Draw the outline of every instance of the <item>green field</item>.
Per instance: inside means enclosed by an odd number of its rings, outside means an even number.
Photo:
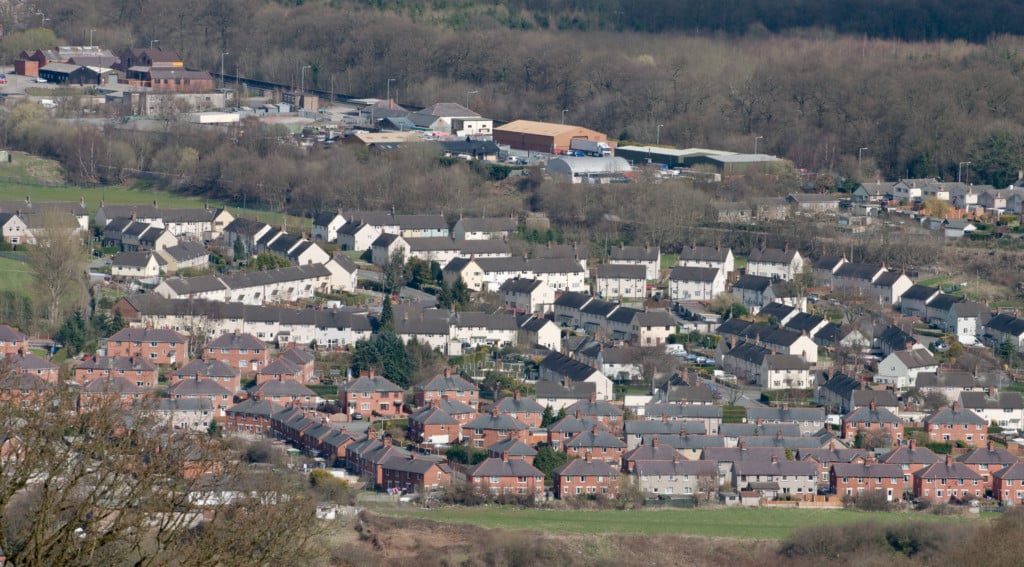
[[[661,269],[670,269],[676,266],[678,262],[678,254],[664,254],[664,252],[661,256]]]
[[[21,261],[0,257],[0,292],[11,291],[21,294],[29,291],[33,289],[33,279],[27,264]]]
[[[910,520],[933,521],[971,521],[957,516],[939,516],[915,513],[865,512],[842,510],[739,508],[641,511],[561,511],[504,507],[474,507],[470,508],[446,508],[425,511],[420,509],[398,510],[379,510],[381,514],[428,519],[444,522],[473,524],[481,527],[514,530],[533,530],[554,533],[665,535],[689,535],[751,539],[783,539],[800,527],[861,522],[894,522]]]

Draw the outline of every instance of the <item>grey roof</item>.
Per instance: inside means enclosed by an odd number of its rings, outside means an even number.
[[[516,395],[502,398],[495,403],[492,408],[503,414],[543,413],[544,409],[533,397],[521,397]]]
[[[739,476],[817,476],[817,467],[814,463],[806,461],[766,460],[740,460],[734,462],[734,475]]]
[[[529,457],[538,455],[538,451],[532,447],[516,439],[505,439],[487,447],[486,448],[490,455],[499,457],[504,453],[508,453],[509,456],[522,457]]]
[[[77,369],[98,370],[141,371],[153,372],[157,370],[156,366],[144,358],[140,357],[101,357],[93,356],[81,362],[74,367]]]
[[[609,322],[616,322],[624,324],[632,324],[632,323],[637,315],[643,313],[640,310],[627,307],[621,307],[621,306],[606,317]]]
[[[895,351],[891,354],[898,359],[909,369],[929,367],[938,365],[937,361],[928,349],[918,348],[916,349]]]
[[[207,398],[189,399],[174,399],[162,398],[158,406],[159,411],[171,412],[180,411],[213,411],[213,404],[211,400]]]
[[[230,396],[231,392],[213,380],[205,379],[189,379],[180,381],[167,388],[166,393],[169,396],[178,396],[182,397],[197,396]]]
[[[423,424],[454,425],[459,423],[456,419],[439,408],[431,407],[425,407],[415,412],[408,417],[410,423],[414,422]]]
[[[90,381],[83,386],[82,391],[88,393],[93,393],[140,394],[144,393],[144,389],[138,386],[134,383],[122,377],[101,377]]]
[[[996,392],[996,396],[990,396],[983,392],[961,392],[960,397],[960,403],[964,408],[973,409],[998,409],[1015,410],[1024,409],[1024,399],[1019,392]]]
[[[724,447],[725,439],[719,435],[691,434],[688,432],[684,435],[666,435],[662,434],[648,435],[642,435],[642,442],[645,444],[650,444],[655,436],[657,436],[660,444],[669,446],[678,451],[683,450],[689,450],[704,449],[710,447]]]
[[[611,247],[609,256],[612,261],[641,261],[645,262],[658,261],[660,258],[660,249],[655,246],[623,246],[615,247]]]
[[[587,294],[578,292],[565,292],[556,299],[554,305],[557,307],[565,307],[575,309],[582,309],[591,302],[598,301]]]
[[[551,352],[540,362],[539,366],[548,370],[560,376],[568,377],[572,381],[583,381],[590,377],[598,371],[591,367],[576,360],[556,352]]]
[[[771,350],[757,345],[753,343],[743,342],[725,353],[724,356],[757,365],[763,364],[765,358],[771,355]]]
[[[734,447],[709,447],[704,450],[702,455],[702,459],[719,462],[764,461],[770,462],[773,456],[779,459],[786,459],[786,452],[784,447],[746,447],[746,445]]]
[[[540,279],[532,279],[515,277],[504,281],[499,289],[500,292],[505,293],[531,293],[543,283]]]
[[[1001,313],[996,315],[985,324],[985,327],[1009,335],[1018,337],[1024,334],[1024,320],[1008,314]]]
[[[885,270],[885,267],[879,264],[871,264],[846,262],[837,269],[835,273],[835,277],[840,278],[865,280],[866,281],[872,281],[880,272]]]
[[[234,332],[223,334],[209,342],[205,346],[207,350],[212,348],[234,350],[243,349],[267,349],[267,344],[250,333],[242,333]]]
[[[670,461],[678,457],[678,454],[672,446],[660,443],[660,437],[656,435],[649,439],[650,443],[638,446],[634,449],[623,454],[622,458],[623,462],[632,461],[653,461],[657,460]]]
[[[532,257],[537,258],[566,258],[573,259],[577,258],[584,259],[588,258],[588,249],[585,245],[569,244],[557,245],[549,243],[547,245],[534,247],[532,251]]]
[[[615,470],[605,460],[595,459],[589,460],[584,458],[580,458],[571,461],[554,469],[553,474],[557,476],[583,476],[616,477],[619,475],[619,471]]]
[[[875,287],[891,287],[899,280],[906,277],[904,273],[895,271],[887,271],[879,275],[871,284]]]
[[[766,357],[766,363],[769,370],[808,370],[811,366],[801,356],[788,354],[771,354]]]
[[[527,425],[521,421],[506,414],[500,413],[496,415],[490,413],[481,415],[462,426],[464,430],[471,430],[475,429],[484,430],[509,431],[521,431],[529,429]]]
[[[878,335],[877,339],[880,344],[888,346],[892,350],[901,350],[907,348],[908,344],[915,344],[918,342],[913,337],[896,326],[890,325]]]
[[[794,307],[778,302],[773,302],[761,308],[758,314],[759,317],[775,318],[776,320],[781,321],[792,314],[797,311]]]
[[[948,311],[952,306],[954,304],[964,300],[962,297],[949,294],[941,293],[927,302],[927,306],[929,309],[933,309],[941,311]]]
[[[954,304],[950,309],[956,312],[957,317],[971,317],[986,316],[991,314],[991,310],[987,305],[972,301],[966,300]]]
[[[943,370],[939,372],[922,372],[917,375],[916,384],[917,388],[970,388],[976,386],[976,379],[971,373],[963,371]]]
[[[645,406],[645,419],[651,420],[666,417],[670,419],[721,419],[723,415],[723,410],[722,406],[690,404],[658,403],[650,403]]]
[[[607,431],[598,429],[596,432],[593,430],[581,432],[565,443],[565,447],[579,449],[590,447],[621,449],[625,448],[626,444],[620,439]]]
[[[834,477],[895,478],[903,478],[903,471],[901,466],[897,464],[877,463],[852,463],[836,462],[832,464],[832,473]]]
[[[713,475],[717,477],[718,473],[717,463],[710,461],[692,461],[684,459],[677,459],[668,461],[637,461],[634,469],[637,474],[644,475],[694,475],[698,476],[709,475]]]
[[[746,274],[741,276],[734,285],[734,289],[751,290],[759,292],[763,292],[771,287],[772,280],[766,277]]]
[[[743,443],[749,448],[766,447],[779,447],[794,450],[806,448],[817,448],[822,446],[822,440],[814,436],[792,436],[788,437],[782,436],[745,436],[738,438],[738,442]]]
[[[661,326],[670,327],[675,327],[677,322],[674,316],[666,310],[655,309],[638,312],[632,318],[633,323],[641,327],[657,327]]]
[[[724,437],[775,437],[779,435],[786,437],[797,437],[801,435],[800,425],[794,423],[762,424],[754,423],[724,423],[720,425],[719,434]]]
[[[867,406],[873,401],[877,407],[898,407],[898,400],[894,392],[890,390],[869,390],[857,390],[853,391],[852,400],[854,406]],[[920,386],[919,380],[917,385]]]
[[[410,452],[408,456],[396,455],[390,455],[379,462],[383,469],[419,475],[426,474],[436,467],[440,468],[447,473],[448,465],[426,457],[416,455],[414,452]]]
[[[402,392],[401,388],[392,382],[383,377],[377,376],[362,376],[358,378],[339,384],[338,389],[339,394],[346,392],[356,393],[367,392]]]
[[[857,408],[844,417],[844,423],[851,423],[855,424],[864,423],[885,423],[901,425],[902,421],[890,411],[886,408],[877,406],[873,409],[869,406]]]
[[[688,247],[683,247],[678,254],[678,258],[680,262],[688,261],[697,262],[714,262],[721,263],[726,261],[730,248],[699,246],[690,246]]]
[[[28,339],[27,335],[8,325],[4,324],[0,324],[0,341],[9,342],[21,342]]]
[[[840,372],[834,374],[823,384],[820,387],[833,393],[843,399],[848,399],[852,392],[860,390],[862,386],[861,381],[857,379]]]
[[[941,458],[926,447],[919,447],[915,445],[905,445],[897,448],[879,458],[879,462],[898,465],[909,464],[928,464],[938,462]]]
[[[268,418],[282,411],[283,407],[269,400],[258,400],[250,398],[224,410],[228,414],[236,414],[249,415]]]
[[[552,424],[548,427],[548,431],[552,433],[564,433],[573,434],[585,431],[592,431],[594,427],[603,427],[597,419],[583,416],[579,417],[572,415],[564,418]]]
[[[111,336],[108,340],[112,341],[143,342],[174,343],[182,343],[187,342],[187,337],[171,329],[147,328],[125,328]]]
[[[817,315],[808,313],[801,312],[796,314],[785,324],[785,328],[799,332],[804,332],[811,333],[811,331],[825,322],[825,319]]]
[[[196,259],[197,258],[208,256],[208,252],[204,246],[196,242],[187,241],[183,241],[178,244],[164,249],[164,251],[175,260],[179,262]]]
[[[797,253],[795,249],[757,248],[750,251],[748,258],[748,262],[754,262],[789,265],[793,260]]]
[[[466,232],[507,232],[516,230],[518,226],[518,220],[511,216],[509,217],[492,217],[470,218],[459,218]]]
[[[277,358],[258,371],[258,375],[280,375],[291,376],[301,374],[301,369],[290,361],[281,358]]]
[[[448,224],[443,215],[439,214],[423,214],[401,215],[395,215],[395,220],[400,227],[404,230],[437,230],[448,231]]]
[[[452,316],[451,325],[458,328],[482,328],[492,330],[514,330],[518,328],[516,324],[514,315],[507,312],[500,312],[492,313],[461,311],[456,313]]]
[[[433,116],[438,117],[473,118],[478,118],[482,115],[462,105],[455,102],[439,102],[426,107],[419,112]]]
[[[596,392],[596,384],[587,382],[571,382],[567,387],[560,382],[546,381],[538,381],[535,385],[536,397],[543,399],[582,399],[589,398],[592,393]]]
[[[902,300],[909,300],[926,301],[934,297],[939,293],[939,289],[936,287],[927,286],[916,284],[908,289],[901,297]]]
[[[220,279],[216,276],[209,275],[186,278],[180,278],[176,277],[163,279],[164,283],[180,296],[184,296],[223,290],[230,288]]]
[[[414,387],[414,390],[428,392],[458,391],[475,392],[479,391],[479,387],[476,384],[466,380],[457,374],[441,374],[424,383],[419,384]]]
[[[706,435],[707,430],[703,421],[693,420],[663,420],[659,421],[649,420],[628,420],[623,423],[623,430],[626,435],[650,436],[655,435],[661,436]]]
[[[748,407],[746,410],[746,417],[748,421],[755,421],[759,418],[766,422],[823,422],[825,418],[825,411],[823,408],[757,407]]]
[[[595,299],[587,303],[582,309],[582,313],[593,315],[600,317],[607,317],[621,306],[617,302]]]
[[[832,272],[840,265],[845,262],[845,256],[824,256],[815,261],[814,268],[818,270],[823,270]]]
[[[526,461],[521,459],[512,459],[505,461],[499,458],[489,458],[468,469],[466,473],[468,477],[531,477],[537,479],[544,477],[544,473],[535,468]]]
[[[6,358],[15,368],[24,371],[49,370],[56,369],[57,365],[50,363],[49,361],[31,353],[20,353],[18,354],[10,355]]]
[[[670,281],[701,282],[712,283],[719,273],[719,270],[714,268],[682,266],[676,266],[672,268],[669,277]]]
[[[867,458],[869,453],[863,449],[849,448],[841,447],[813,448],[800,449],[797,454],[797,460],[807,460],[812,459],[820,463],[849,463],[859,458]]]
[[[940,461],[928,466],[914,473],[914,477],[925,479],[962,479],[966,480],[979,481],[983,480],[981,476],[976,473],[964,464],[956,461],[952,462]]]
[[[1024,480],[1024,462],[1015,462],[993,473],[992,476],[1003,480]]]
[[[646,269],[643,265],[635,264],[603,264],[597,266],[596,272],[597,278],[610,279],[646,279]]]
[[[115,255],[111,260],[111,266],[118,267],[134,267],[139,268],[147,266],[153,257],[153,252],[122,252]]]
[[[973,448],[956,458],[956,461],[968,464],[992,464],[1009,465],[1019,462],[1017,456],[1002,448],[993,446],[990,442],[989,446]]]

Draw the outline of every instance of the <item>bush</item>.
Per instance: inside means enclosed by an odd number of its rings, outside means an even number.
[[[324,469],[314,469],[310,474],[309,478],[310,484],[313,490],[321,500],[347,505],[354,505],[356,500],[356,492],[347,481],[336,477]]]
[[[249,463],[273,463],[280,462],[281,458],[280,450],[273,446],[270,441],[263,440],[250,443],[246,449],[244,456],[245,461]]]
[[[844,496],[842,500],[845,507],[865,511],[889,511],[892,507],[892,503],[888,501],[884,492],[880,491],[871,491],[858,496]]]

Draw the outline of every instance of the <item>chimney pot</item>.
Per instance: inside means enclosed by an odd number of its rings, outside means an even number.
[[[655,435],[652,439],[651,445],[653,448],[657,448],[659,444],[658,437],[656,436]]]

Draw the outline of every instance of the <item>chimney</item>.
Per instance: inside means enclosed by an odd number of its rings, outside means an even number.
[[[446,367],[443,374],[445,378],[446,378],[450,377],[450,369],[447,367]]]
[[[776,454],[773,454],[771,458],[772,465],[773,464],[777,464],[778,462],[778,458]]]
[[[960,408],[958,401],[954,401],[952,404],[952,411],[954,412],[958,412]]]
[[[597,400],[597,396],[596,392],[591,392],[590,394],[590,398],[589,398],[591,403],[595,403]]]
[[[409,460],[415,460],[416,458],[416,453],[415,451],[411,451],[409,455]]]
[[[680,427],[680,435],[681,437],[685,437],[687,436],[687,432],[685,424]]]
[[[577,409],[574,413],[575,418],[577,419],[581,419],[582,417],[582,411],[579,409]]]
[[[782,410],[787,411],[789,410],[789,406],[787,402],[784,402],[782,406]]]
[[[564,386],[567,390],[569,388],[570,384],[570,380],[568,376],[564,376],[566,377],[563,377],[563,388]]]
[[[756,424],[758,427],[762,426],[763,422],[763,418],[762,416],[758,416],[756,420]]]
[[[503,451],[501,457],[502,461],[504,462],[508,462],[509,460],[509,452],[507,451]]]
[[[673,463],[679,463],[680,461],[680,457],[678,452],[674,452],[673,459]]]
[[[389,436],[385,436],[382,440],[384,446],[389,448],[392,444],[392,438],[389,434]]]
[[[656,436],[655,435],[652,439],[651,444],[652,448],[657,448],[659,444],[658,437]]]
[[[499,415],[498,410],[497,404],[494,404],[491,409],[491,413],[492,417],[496,417]]]
[[[668,417],[667,412],[664,412],[662,415],[662,419],[663,423],[667,423],[668,421]]]
[[[777,429],[776,435],[776,439],[780,440],[783,438],[782,431],[781,429]]]
[[[990,452],[994,451],[994,445],[993,441],[989,440],[987,444],[988,451]]]
[[[951,466],[953,462],[952,458],[952,454],[947,454],[946,456],[945,463],[947,467]]]
[[[599,425],[597,425],[596,422],[592,429],[592,433],[596,436],[599,432]]]
[[[909,450],[913,451],[916,447],[916,442],[914,439],[910,439],[909,442],[908,447],[909,445]]]
[[[519,390],[515,390],[514,393],[513,398],[514,396],[514,400],[518,401],[521,399],[521,395]]]
[[[869,403],[869,408],[871,411],[875,411],[876,409],[876,403],[875,399],[871,399]]]
[[[592,453],[591,451],[587,451],[585,455],[585,460],[587,463],[591,463],[592,461]]]

